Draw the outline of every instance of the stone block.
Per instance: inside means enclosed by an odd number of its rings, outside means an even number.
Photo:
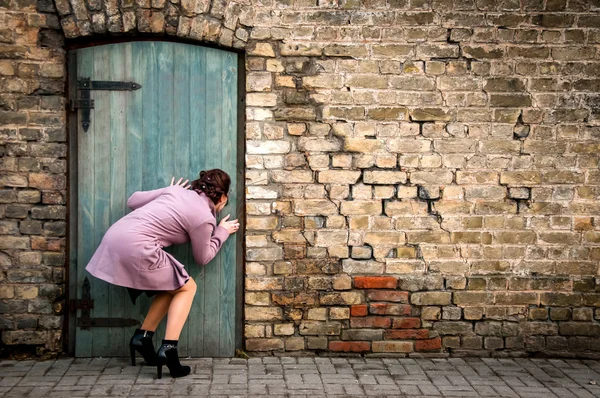
[[[341,203],[341,207],[340,212],[343,215],[377,215],[381,214],[382,210],[382,205],[381,201],[356,200],[354,201],[345,201]]]
[[[284,348],[284,344],[283,339],[279,338],[249,338],[245,340],[246,350],[251,351],[272,351],[281,350]]]
[[[412,294],[410,298],[412,304],[417,305],[447,305],[451,303],[452,293],[448,292],[417,292]]]
[[[485,292],[462,291],[453,293],[453,303],[459,306],[465,307],[470,306],[490,305],[494,303],[494,297],[493,293]]]
[[[319,292],[319,301],[321,305],[345,305],[360,304],[364,302],[364,295],[359,292],[354,291],[350,292],[343,292],[329,293]]]
[[[376,303],[371,303],[369,307],[369,313],[375,315],[387,315],[404,316],[411,315],[411,306],[403,304]]]
[[[415,349],[417,352],[438,351],[442,349],[442,341],[440,337],[430,339],[418,340],[415,341]]]
[[[389,328],[392,322],[390,317],[378,316],[368,316],[364,317],[350,317],[350,328]]]
[[[355,340],[362,341],[360,340],[378,341],[383,339],[383,335],[384,331],[380,330],[360,329],[347,329],[342,331],[342,335],[341,336],[342,340]]]
[[[440,108],[420,108],[409,111],[411,121],[416,121],[429,122],[434,121],[450,121],[453,117],[449,110],[445,110]]]
[[[338,207],[332,202],[328,200],[309,199],[305,200],[294,200],[294,214],[301,216],[317,216],[321,215],[323,216],[334,215],[338,215]]]
[[[339,335],[341,332],[341,326],[339,322],[331,322],[309,321],[301,321],[299,328],[299,333],[302,335]]]
[[[519,94],[490,94],[490,106],[495,107],[528,107],[532,105],[531,97],[525,94],[517,95]]]
[[[330,341],[328,347],[330,351],[339,352],[363,352],[371,350],[371,343],[364,341]]]
[[[408,299],[409,295],[408,292],[403,291],[391,290],[370,290],[367,292],[367,296],[370,301],[382,301],[402,303],[408,303]]]
[[[372,351],[379,353],[408,353],[414,351],[414,343],[411,341],[374,341],[372,344]]]
[[[257,307],[245,306],[245,319],[249,321],[271,321],[278,320],[282,319],[282,309],[278,307],[265,307],[263,306]]]
[[[319,183],[345,184],[355,184],[358,180],[361,174],[360,171],[340,170],[326,170],[319,172],[318,179]]]
[[[453,180],[454,176],[452,171],[418,171],[410,173],[410,179],[411,183],[416,184],[425,184],[438,185],[451,184]]]
[[[369,153],[373,153],[382,151],[385,147],[385,141],[376,139],[352,138],[345,138],[343,147],[344,151],[350,152]]]
[[[350,290],[351,288],[352,279],[349,275],[341,274],[339,275],[334,276],[332,282],[334,291],[335,290]]]

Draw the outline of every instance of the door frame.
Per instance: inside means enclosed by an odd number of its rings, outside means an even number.
[[[238,201],[236,209],[237,218],[240,222],[240,229],[235,235],[237,256],[235,285],[235,299],[236,305],[235,316],[234,341],[235,349],[243,349],[243,332],[244,328],[243,319],[244,297],[245,242],[244,235],[246,222],[245,203],[245,110],[246,84],[245,51],[217,46],[213,44],[201,42],[148,36],[135,36],[137,37],[84,40],[76,40],[69,43],[65,46],[67,53],[67,84],[66,88],[67,110],[67,133],[68,145],[67,160],[68,164],[67,177],[67,246],[66,250],[67,258],[65,269],[65,294],[66,300],[63,306],[63,351],[71,356],[75,356],[76,322],[77,312],[70,312],[70,299],[77,299],[77,246],[78,232],[77,228],[78,200],[77,188],[78,184],[78,114],[77,110],[72,111],[69,105],[69,100],[77,98],[77,55],[75,50],[82,48],[113,44],[141,41],[147,41],[181,43],[195,46],[215,48],[224,51],[238,53],[237,100],[237,156],[236,163],[237,183],[236,190]]]

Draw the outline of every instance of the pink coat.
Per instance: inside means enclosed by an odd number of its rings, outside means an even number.
[[[162,249],[173,244],[180,244],[191,241],[194,260],[203,266],[213,259],[229,235],[225,228],[216,225],[216,215],[214,203],[203,193],[185,189],[179,186],[170,186],[165,188],[150,191],[136,192],[129,199],[127,204],[133,211],[119,220],[108,229],[95,253],[85,269],[94,276],[112,284],[142,290],[173,290],[182,287],[190,277],[182,264]]]

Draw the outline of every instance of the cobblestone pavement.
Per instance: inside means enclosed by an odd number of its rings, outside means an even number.
[[[192,367],[192,375],[181,379],[173,379],[169,376],[157,380],[155,367],[131,366],[124,358],[62,359],[51,361],[0,361],[0,397],[93,397],[116,396],[142,397],[146,396],[193,397],[348,397],[359,396],[382,397],[561,397],[600,397],[600,361],[585,360],[458,358],[452,359],[317,358],[268,357],[247,359],[191,359],[182,361]]]

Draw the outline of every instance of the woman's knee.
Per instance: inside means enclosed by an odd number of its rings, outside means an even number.
[[[190,278],[186,284],[186,286],[189,285],[188,287],[189,291],[194,293],[195,294],[197,290],[197,285],[195,281],[190,277]]]
[[[186,283],[180,288],[169,292],[172,294],[182,293],[184,293],[182,292],[195,294],[197,290],[197,286],[194,280],[190,277]]]

